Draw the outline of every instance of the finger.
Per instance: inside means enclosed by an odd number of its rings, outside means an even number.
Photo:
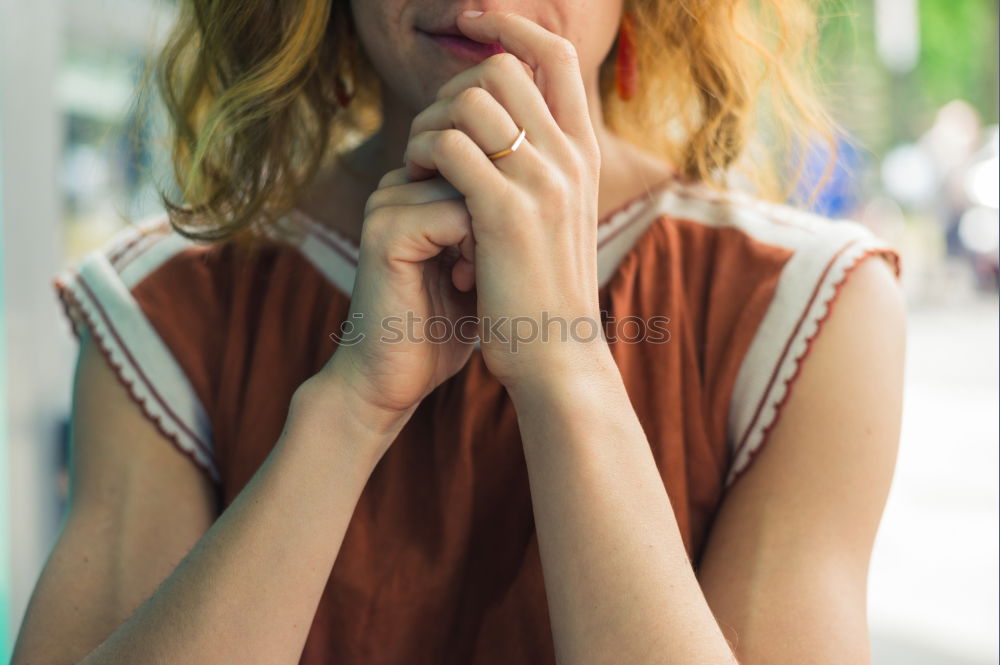
[[[471,235],[471,220],[467,208],[461,201],[444,200],[412,205],[390,206],[377,209],[366,219],[363,228],[360,251],[364,256],[374,254],[389,262],[417,263],[432,259],[451,246],[462,246]]]
[[[419,113],[412,122],[410,136],[415,136],[428,131],[455,128],[465,133],[487,154],[505,149],[519,133],[519,128],[508,112],[491,93],[482,88],[473,86],[463,89],[453,98],[440,99]],[[417,180],[432,172],[404,157],[409,174]]]
[[[495,163],[489,159],[484,151],[465,133],[456,128],[423,132],[411,138],[406,150],[408,160],[412,160],[418,166],[437,171],[460,192],[467,197],[474,192],[489,191],[502,198],[509,185],[506,175],[498,166],[505,164],[504,160],[511,159],[510,155]],[[522,159],[526,165],[540,161],[529,141],[524,141],[518,149],[517,155],[527,154]]]
[[[383,186],[382,182],[389,183],[403,179],[406,175],[406,167],[388,172],[383,178],[379,188],[374,191],[367,200],[364,212],[364,218],[380,207],[427,203],[441,200],[462,199],[463,195],[446,180],[439,176],[424,180],[414,181],[406,179],[398,184],[388,184]]]
[[[470,291],[475,285],[475,269],[474,264],[461,257],[452,268],[452,281],[454,285],[459,291],[466,292]]]
[[[403,184],[412,181],[410,180],[405,166],[389,171],[383,175],[377,186],[378,189],[394,185]]]
[[[534,80],[556,121],[566,134],[582,140],[589,140],[593,135],[593,126],[587,113],[588,105],[576,49],[572,42],[546,29],[523,16],[509,12],[486,12],[472,19],[463,13],[458,16],[457,26],[468,38],[485,43],[500,43],[504,49],[526,63],[534,71]]]
[[[472,247],[472,237],[470,233],[463,242],[456,246],[452,246],[443,251],[439,257],[451,275],[453,284],[460,291],[467,292],[473,288],[475,281],[474,263],[472,259],[472,250],[465,247]]]
[[[541,92],[535,84],[531,71],[527,64],[512,54],[502,53],[490,57],[473,67],[462,71],[442,86],[436,95],[439,100],[458,97],[464,90],[477,87],[488,91],[508,113],[516,125],[525,129],[536,145],[544,151],[552,141],[551,137],[562,136],[563,132],[555,120]]]
[[[470,263],[471,264],[475,264],[475,246],[474,231],[468,235],[458,246],[461,258]]]

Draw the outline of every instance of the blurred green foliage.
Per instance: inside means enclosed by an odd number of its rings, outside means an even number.
[[[936,108],[956,98],[964,99],[976,107],[985,122],[997,122],[997,4],[995,0],[919,0],[921,52],[916,74],[923,104]]]
[[[869,150],[880,155],[892,145],[915,139],[930,125],[937,110],[952,100],[963,98],[978,110],[984,123],[997,123],[997,0],[917,0],[920,44],[919,58],[914,70],[904,73],[893,73],[887,70],[877,55],[873,0],[824,0],[819,3],[821,77],[827,102],[837,120]]]

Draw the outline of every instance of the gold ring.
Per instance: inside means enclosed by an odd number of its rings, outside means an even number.
[[[526,131],[524,128],[520,128],[520,133],[510,147],[500,151],[487,155],[490,160],[494,160],[507,155],[515,151],[522,143],[526,135]]]

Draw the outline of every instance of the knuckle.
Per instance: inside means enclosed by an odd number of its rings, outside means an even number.
[[[420,127],[423,120],[423,117],[427,109],[424,109],[413,117],[410,123],[410,127],[409,136],[414,136],[418,132]]]
[[[537,186],[544,192],[561,195],[565,189],[565,185],[564,178],[557,169],[549,165],[541,164],[535,175],[535,181]]]
[[[455,128],[448,128],[440,132],[433,141],[431,150],[435,159],[442,158],[457,154],[461,149],[461,147],[464,142],[464,133]]]
[[[558,63],[566,65],[574,65],[578,63],[578,54],[576,48],[572,42],[566,38],[557,36],[553,41],[551,49],[553,59]]]
[[[392,232],[392,228],[398,228],[398,221],[395,214],[388,208],[376,208],[371,214],[366,217],[362,227],[361,239],[359,249],[360,253],[380,259],[387,259],[390,255]]]
[[[391,214],[386,207],[373,207],[364,218],[362,229],[362,239],[367,240],[369,244],[375,243],[379,241],[384,233],[384,229],[392,223],[389,219]],[[371,196],[368,201],[371,202]]]
[[[387,172],[382,176],[377,186],[377,189],[382,189],[397,184],[405,179],[405,167],[394,169]]]
[[[570,182],[581,182],[589,180],[590,174],[595,171],[599,172],[599,160],[596,161],[586,154],[574,151],[564,163],[564,171]]]
[[[366,219],[375,213],[374,212],[388,204],[386,189],[377,189],[369,196],[366,202],[363,215]]]
[[[486,62],[487,64],[487,71],[492,72],[499,76],[507,77],[516,76],[522,73],[524,70],[521,60],[511,53],[503,52],[489,57]]]
[[[598,180],[601,169],[602,161],[602,156],[599,148],[595,145],[585,153],[583,168],[587,176],[594,180]]]
[[[466,84],[467,76],[457,76],[440,85],[436,92],[435,101],[441,101],[455,96],[461,89]]]
[[[368,199],[365,203],[365,210],[362,217],[366,220],[370,217],[375,214],[376,211],[388,205],[389,204],[388,197],[384,194],[379,193],[380,190],[376,190]]]
[[[488,91],[481,87],[473,86],[462,90],[454,99],[455,114],[465,117],[470,117],[469,113],[480,113],[487,108],[492,97]]]

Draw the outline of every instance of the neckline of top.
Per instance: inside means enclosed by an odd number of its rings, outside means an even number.
[[[602,243],[603,239],[624,221],[628,219],[640,206],[653,200],[658,196],[682,181],[679,174],[674,173],[648,188],[644,193],[630,199],[605,214],[598,222],[598,245]],[[351,249],[353,254],[360,248],[354,240],[343,233],[322,223],[314,217],[300,208],[295,207],[289,212],[294,216],[306,221],[313,228],[338,240],[341,245]]]
[[[605,214],[598,222],[598,247],[600,248],[609,237],[618,231],[617,229],[628,224],[636,217],[635,213],[644,206],[652,203],[661,195],[680,183],[681,179],[679,173],[673,173],[666,178],[647,188],[645,192],[627,201]]]

